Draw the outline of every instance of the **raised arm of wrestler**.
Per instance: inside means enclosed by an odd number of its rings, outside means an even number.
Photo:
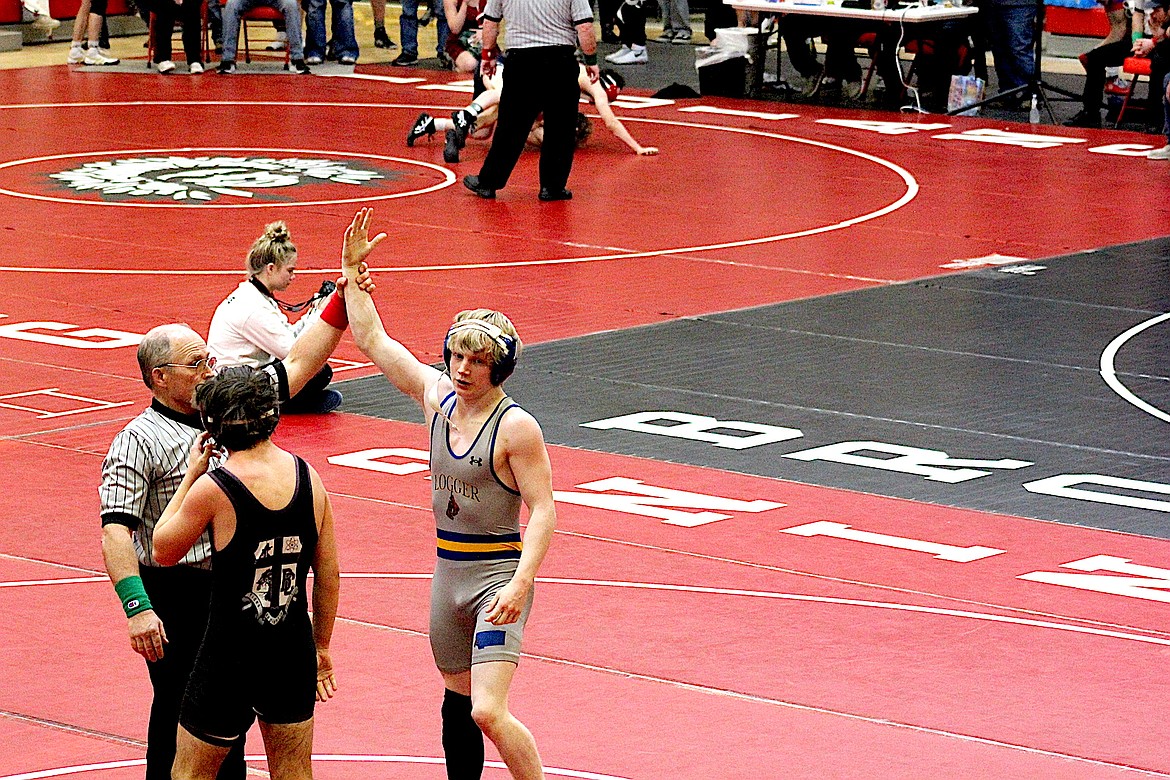
[[[346,231],[342,258],[344,275],[352,282],[345,287],[347,311],[357,346],[383,373],[396,388],[413,399],[424,409],[428,423],[438,408],[437,394],[440,382],[450,383],[440,371],[420,361],[403,345],[388,335],[371,296],[352,283],[365,259],[386,235],[381,233],[369,240],[369,226],[373,213],[372,207],[359,210]]]

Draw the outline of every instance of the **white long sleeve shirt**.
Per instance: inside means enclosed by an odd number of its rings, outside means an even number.
[[[319,309],[313,308],[292,325],[273,297],[264,294],[250,281],[244,281],[217,307],[210,325],[207,343],[209,351],[223,366],[246,365],[257,367],[287,357],[295,340],[319,315]]]

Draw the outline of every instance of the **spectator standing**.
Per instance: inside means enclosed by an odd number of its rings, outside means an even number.
[[[359,55],[359,48],[355,35],[353,9],[353,0],[328,0],[331,10],[333,51],[336,59],[341,65],[355,65]],[[326,56],[326,29],[325,24],[326,0],[307,0],[306,24],[307,38],[305,45],[305,61],[308,65],[321,64]]]
[[[415,65],[418,61],[418,29],[420,22],[418,16],[419,0],[402,0],[402,8],[400,16],[400,35],[402,42],[402,51],[390,64],[404,66]],[[447,18],[442,5],[442,0],[425,0],[428,4],[430,18],[437,18],[437,56],[444,67],[453,68],[454,66],[446,50],[447,41],[450,33]]]
[[[106,55],[99,46],[109,0],[81,0],[74,23],[71,48],[67,58],[68,64],[82,64],[90,66],[109,66],[119,64],[120,60]]]
[[[660,0],[662,12],[663,32],[657,40],[674,44],[683,44],[692,42],[693,33],[690,24],[690,16],[688,0]]]
[[[993,54],[1000,93],[1016,90],[1029,84],[1035,76],[1034,45],[1036,30],[1036,0],[987,0],[980,4],[980,14],[985,20],[987,28],[987,39]],[[1023,106],[1031,96],[1024,94],[1011,102],[1016,106]]]

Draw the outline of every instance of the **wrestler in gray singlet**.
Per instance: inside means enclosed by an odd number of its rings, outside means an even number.
[[[431,421],[430,466],[433,493],[432,504],[437,526],[437,561],[432,584],[429,638],[438,669],[451,674],[469,670],[472,664],[488,661],[518,662],[523,629],[531,608],[532,592],[517,622],[498,626],[485,621],[484,615],[493,595],[508,584],[518,567],[522,546],[519,525],[521,494],[503,484],[493,469],[493,452],[500,422],[507,410],[517,406],[511,398],[503,398],[485,422],[473,445],[463,454],[453,453],[449,441],[449,421],[457,399],[452,391],[442,402],[443,415],[436,414]]]

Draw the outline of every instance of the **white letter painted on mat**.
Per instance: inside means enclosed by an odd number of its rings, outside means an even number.
[[[688,439],[710,443],[714,446],[740,450],[803,437],[803,432],[797,429],[740,421],[722,421],[712,417],[667,411],[646,411],[590,422],[582,423],[581,427],[605,430],[610,429],[619,429],[642,433]],[[737,430],[753,434],[745,436],[715,433],[716,429]],[[660,424],[653,421],[669,422],[675,424]]]
[[[848,525],[829,521],[820,521],[780,530],[783,533],[809,537],[816,536],[827,536],[899,549],[928,553],[941,560],[966,563],[1004,553],[1004,550],[976,546],[966,547],[959,547],[926,541],[855,530]]]
[[[1053,572],[1036,572],[1020,575],[1019,579],[1099,592],[1170,603],[1170,570],[1132,564],[1129,559],[1103,555],[1099,555],[1065,564],[1061,567],[1089,572],[1104,571],[1128,575],[1123,577],[1086,574],[1072,574]]]
[[[804,461],[826,461],[924,476],[928,480],[949,483],[957,483],[985,476],[992,472],[978,469],[1016,469],[1032,465],[1031,462],[1007,459],[992,460],[952,459],[943,451],[869,441],[857,441],[839,443],[787,454],[782,457]],[[897,457],[884,458],[855,454],[865,450],[891,454]]]
[[[1074,487],[1080,484],[1091,484],[1128,490],[1170,495],[1170,485],[1159,483],[1093,474],[1065,474],[1026,483],[1022,486],[1030,492],[1060,497],[1166,512],[1170,512],[1170,501],[1132,496]]]
[[[762,500],[744,501],[647,485],[638,480],[621,477],[613,477],[575,486],[596,493],[580,493],[568,491],[554,491],[554,499],[560,502],[662,519],[666,524],[688,527],[694,527],[732,517],[719,512],[742,512],[757,513],[785,506],[781,503]],[[621,491],[637,495],[619,495],[604,493],[602,491]],[[721,510],[689,512],[680,509]]]

